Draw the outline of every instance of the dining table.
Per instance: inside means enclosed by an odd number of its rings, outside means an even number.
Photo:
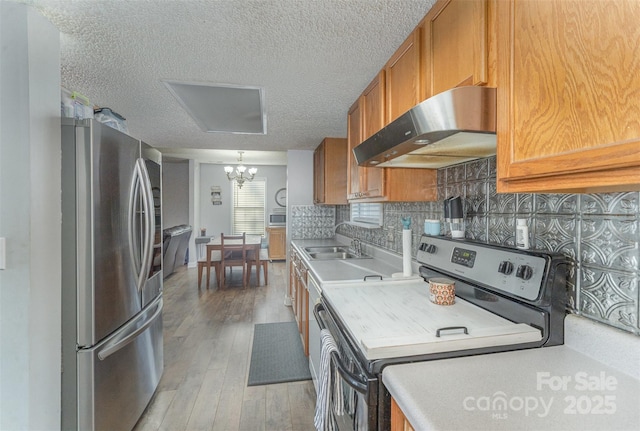
[[[260,249],[262,245],[262,235],[253,235],[247,234],[245,237],[245,245],[247,249],[253,251],[253,255],[256,258],[251,260],[256,262],[256,277],[257,285],[260,286],[260,273],[259,269],[261,264],[260,257]],[[207,269],[207,274],[206,278],[208,287],[210,280],[211,256],[211,250],[221,250],[221,236],[213,236],[206,245]],[[236,239],[225,239],[225,245],[241,245],[243,241]],[[220,269],[224,272],[224,267]],[[218,277],[219,281],[222,277]]]

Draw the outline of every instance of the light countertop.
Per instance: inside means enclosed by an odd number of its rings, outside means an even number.
[[[567,345],[390,366],[383,370],[383,382],[415,430],[518,430],[633,430],[640,429],[640,381],[629,374],[613,368]],[[624,344],[635,343],[636,350],[640,345],[640,339],[625,337]],[[566,319],[586,319],[571,316]],[[609,332],[618,331],[612,328]]]

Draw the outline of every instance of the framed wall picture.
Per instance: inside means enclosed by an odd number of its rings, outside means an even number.
[[[221,193],[221,187],[219,186],[211,186],[211,200],[213,205],[220,205],[222,204]]]

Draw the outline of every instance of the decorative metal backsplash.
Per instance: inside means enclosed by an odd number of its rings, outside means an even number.
[[[529,226],[531,247],[561,253],[573,259],[575,263],[570,283],[571,297],[569,308],[574,312],[615,327],[640,335],[640,325],[638,319],[640,299],[640,272],[639,263],[640,223],[640,192],[603,193],[599,194],[497,194],[496,189],[496,160],[492,157],[438,170],[438,190],[439,202],[409,202],[383,204],[384,226],[380,229],[365,229],[346,225],[338,226],[337,231],[350,237],[357,237],[362,241],[400,254],[402,247],[402,230],[401,217],[410,215],[414,250],[415,255],[425,219],[443,219],[442,201],[449,196],[463,196],[465,212],[466,237],[503,245],[514,246],[516,218],[526,218]],[[300,236],[300,238],[333,237],[333,226],[324,230],[322,217],[310,214],[312,224],[299,230],[312,235],[318,230],[323,236]],[[338,223],[349,220],[349,205],[332,207],[313,207]],[[307,226],[307,220],[303,220],[300,226]]]
[[[334,206],[319,206],[309,205],[303,206],[299,205],[290,207],[290,213],[291,223],[289,227],[291,231],[291,239],[333,238],[334,232],[336,222],[336,211]]]

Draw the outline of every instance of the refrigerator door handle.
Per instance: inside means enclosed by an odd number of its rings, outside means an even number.
[[[129,344],[139,335],[152,325],[161,313],[163,306],[162,298],[159,298],[155,306],[157,308],[151,317],[146,319],[145,323],[136,329],[129,333],[125,332],[120,336],[109,342],[96,354],[100,360],[104,360]]]
[[[145,232],[143,254],[141,265],[141,272],[139,282],[139,288],[141,291],[147,280],[153,263],[151,259],[153,251],[155,226],[153,199],[153,193],[149,174],[144,159],[140,158],[137,161],[140,171],[141,191],[143,205],[144,227]]]
[[[137,288],[140,289],[139,281],[140,275],[140,257],[138,247],[137,248],[139,238],[137,237],[138,233],[135,228],[138,215],[138,209],[140,185],[140,175],[138,163],[136,162],[133,171],[131,181],[129,199],[128,233],[129,238],[128,238],[130,257],[132,265],[136,273],[136,278]]]
[[[144,160],[141,158],[137,158],[132,178],[129,205],[129,249],[133,265],[137,272],[136,280],[138,291],[142,290],[148,278],[149,269],[152,264],[151,259],[151,255],[153,247],[153,235],[155,231],[155,221],[153,217],[153,205],[151,185],[149,177]],[[137,243],[137,236],[141,232],[136,232],[134,228],[136,226],[138,195],[142,200],[142,209],[144,237],[141,244],[142,252],[141,259],[135,246]]]

